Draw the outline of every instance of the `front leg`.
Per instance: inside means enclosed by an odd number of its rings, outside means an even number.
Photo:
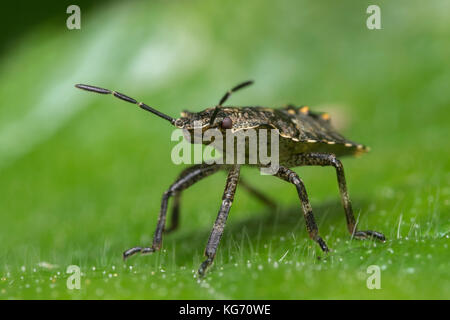
[[[314,153],[295,154],[290,160],[288,165],[293,166],[332,166],[336,169],[337,179],[343,207],[346,215],[347,227],[349,232],[354,238],[361,239],[374,238],[385,242],[385,236],[379,232],[370,230],[362,231],[357,230],[356,220],[355,220],[351,203],[348,193],[347,188],[343,165],[339,159],[334,154]]]
[[[151,247],[134,247],[125,251],[123,254],[123,258],[125,259],[136,253],[148,254],[160,249],[162,244],[162,236],[165,226],[168,201],[170,197],[179,194],[182,190],[186,189],[198,181],[224,168],[224,165],[214,164],[213,165],[199,164],[191,167],[183,171],[180,176],[169,188],[163,195],[161,205],[158,221],[154,236],[153,242]]]
[[[205,256],[208,258],[200,265],[198,272],[200,276],[204,276],[207,270],[213,262],[221,237],[222,237],[225,225],[231,206],[233,202],[236,189],[237,185],[239,181],[240,169],[240,165],[233,165],[228,174],[227,180],[225,188],[222,199],[222,204],[220,208],[205,250]]]

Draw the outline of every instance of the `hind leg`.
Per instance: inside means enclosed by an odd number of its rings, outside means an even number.
[[[347,188],[343,165],[339,159],[334,154],[314,153],[306,153],[304,154],[298,154],[292,157],[289,162],[289,166],[333,166],[336,170],[338,184],[341,197],[341,201],[345,212],[348,231],[354,238],[361,239],[374,238],[385,242],[385,236],[379,232],[370,230],[362,231],[357,230],[356,220],[355,220],[351,203],[348,193]]]

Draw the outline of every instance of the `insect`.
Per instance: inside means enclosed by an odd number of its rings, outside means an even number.
[[[118,98],[136,105],[166,120],[176,127],[192,133],[194,129],[194,122],[201,123],[202,130],[215,128],[221,131],[272,128],[279,130],[279,167],[274,176],[294,185],[298,194],[307,230],[311,239],[315,241],[326,254],[330,250],[319,233],[304,184],[296,172],[291,168],[301,166],[330,166],[335,168],[342,204],[344,208],[348,230],[353,238],[362,239],[372,238],[385,241],[385,236],[379,231],[358,231],[347,189],[343,166],[338,157],[366,153],[367,147],[346,139],[332,128],[328,114],[312,112],[307,106],[298,107],[291,105],[278,109],[259,107],[229,107],[223,105],[233,93],[253,83],[252,81],[246,81],[229,90],[220,100],[216,106],[197,113],[183,111],[180,118],[175,119],[145,104],[118,92],[89,85],[77,84],[77,88],[101,94],[111,94]],[[198,269],[199,276],[203,276],[214,261],[216,253],[234,197],[238,182],[252,194],[267,204],[273,206],[273,202],[240,178],[240,164],[202,164],[192,165],[183,171],[172,185],[163,194],[159,216],[152,245],[148,247],[134,247],[122,253],[125,259],[137,253],[146,254],[153,253],[161,248],[163,233],[175,230],[178,225],[179,218],[180,196],[183,191],[197,182],[221,170],[225,170],[228,174],[220,208],[208,241],[205,251],[206,258]],[[166,229],[166,221],[169,198],[173,198],[174,202],[170,227]]]

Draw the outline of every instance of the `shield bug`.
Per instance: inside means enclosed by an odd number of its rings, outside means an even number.
[[[316,242],[325,253],[329,251],[325,241],[320,237],[304,183],[291,168],[301,166],[331,166],[335,168],[339,190],[346,217],[348,231],[352,237],[359,239],[375,238],[384,242],[385,238],[382,233],[370,230],[360,231],[357,227],[347,189],[343,166],[338,157],[362,154],[368,151],[367,147],[346,139],[333,128],[328,114],[313,112],[306,106],[297,107],[292,105],[277,109],[261,107],[239,107],[223,106],[232,93],[249,85],[253,82],[247,81],[236,86],[226,93],[215,107],[209,108],[197,113],[183,111],[180,118],[175,119],[145,104],[118,92],[89,85],[77,84],[77,88],[102,94],[111,94],[118,98],[136,105],[166,120],[176,127],[192,133],[195,127],[194,123],[200,123],[202,130],[213,129],[224,131],[231,130],[235,131],[253,129],[257,130],[272,128],[279,131],[279,167],[274,176],[293,184],[297,191],[310,238]],[[122,253],[125,259],[136,253],[147,254],[161,249],[163,233],[174,230],[178,227],[180,197],[181,193],[196,182],[224,169],[228,174],[220,208],[205,250],[206,259],[200,266],[198,272],[202,276],[213,262],[235,194],[236,188],[239,183],[252,194],[270,206],[274,206],[273,202],[240,178],[240,164],[208,164],[204,163],[191,166],[183,171],[172,185],[163,194],[160,212],[152,245],[148,247],[134,247]],[[166,222],[168,199],[174,197],[171,226],[166,229]],[[264,166],[258,162],[255,166]]]

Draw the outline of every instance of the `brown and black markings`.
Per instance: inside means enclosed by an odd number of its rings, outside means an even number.
[[[345,212],[348,230],[352,237],[359,239],[375,238],[384,242],[385,238],[382,233],[370,230],[358,231],[347,189],[343,166],[338,157],[363,154],[368,151],[368,147],[346,139],[332,128],[328,114],[312,112],[306,105],[298,107],[291,105],[278,109],[255,106],[245,107],[222,106],[232,93],[251,84],[253,81],[247,81],[233,88],[224,95],[217,106],[195,113],[183,111],[177,120],[145,104],[118,92],[88,85],[78,84],[77,88],[102,94],[111,94],[118,98],[136,105],[168,121],[177,128],[185,129],[192,135],[196,124],[200,121],[202,132],[215,127],[224,133],[228,130],[235,131],[253,129],[277,129],[279,133],[279,160],[280,166],[275,176],[292,184],[296,187],[309,235],[325,253],[329,250],[324,240],[320,237],[305,186],[299,176],[291,168],[301,166],[331,166],[335,168],[342,203]],[[236,188],[239,183],[252,194],[271,207],[275,207],[274,202],[240,179],[240,164],[199,164],[185,169],[163,195],[157,224],[152,245],[148,247],[134,247],[124,252],[122,257],[127,258],[136,253],[146,254],[161,249],[163,233],[175,230],[178,226],[181,192],[198,181],[222,170],[227,171],[228,175],[220,207],[205,250],[206,259],[199,268],[198,272],[202,276],[213,262],[235,194]],[[171,225],[166,231],[166,222],[168,203],[170,197],[174,198]],[[264,166],[258,162],[256,166]]]

